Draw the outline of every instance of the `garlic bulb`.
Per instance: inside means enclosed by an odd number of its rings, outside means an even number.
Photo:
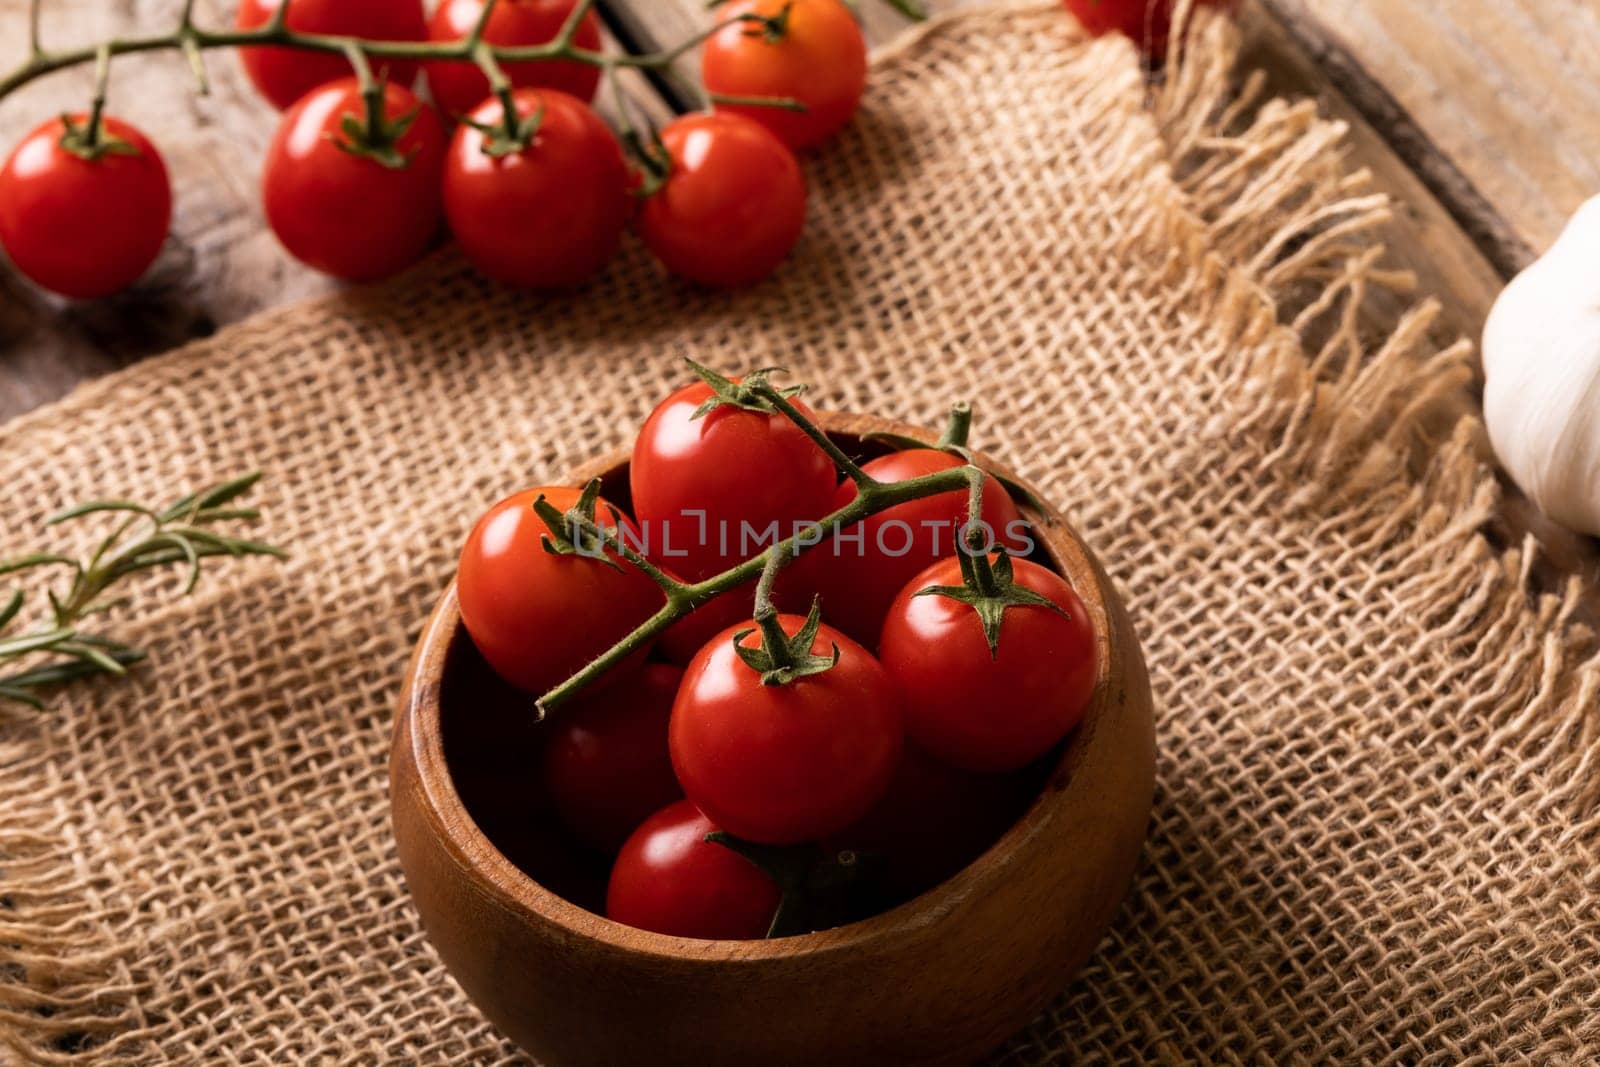
[[[1485,325],[1482,348],[1485,376],[1484,413],[1493,449],[1515,482],[1548,516],[1576,531],[1600,535],[1600,199],[1598,195],[1580,208],[1547,253],[1514,278],[1497,299]]]

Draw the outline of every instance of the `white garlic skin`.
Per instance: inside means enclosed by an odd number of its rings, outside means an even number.
[[[1510,282],[1497,299],[1486,322],[1482,344],[1485,420],[1495,453],[1518,486],[1551,518],[1578,532],[1600,536],[1600,199],[1597,195],[1579,209],[1549,250]]]

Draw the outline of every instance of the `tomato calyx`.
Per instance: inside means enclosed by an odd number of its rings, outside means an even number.
[[[1020,606],[1041,607],[1070,618],[1062,607],[1043,595],[1016,583],[1010,555],[1003,546],[997,549],[995,559],[991,562],[981,544],[968,544],[957,553],[963,581],[961,586],[934,586],[917,591],[916,596],[938,595],[966,604],[978,614],[992,659],[997,658],[1000,634],[1005,612],[1008,608]],[[982,538],[982,531],[975,531],[974,542]]]
[[[586,484],[574,505],[566,512],[559,511],[541,492],[531,506],[547,526],[548,533],[541,536],[541,544],[545,552],[554,555],[577,555],[600,562],[619,572],[623,567],[604,550],[613,541],[596,522],[597,503],[601,487],[601,479],[595,478]],[[620,513],[608,505],[614,527],[621,529]]]
[[[464,115],[459,121],[485,135],[481,150],[487,156],[497,159],[520,153],[532,146],[545,119],[546,107],[542,99],[538,107],[527,116],[520,116],[509,99],[502,99],[502,118],[494,122],[483,122]]]
[[[874,856],[852,850],[843,850],[830,854],[821,854],[815,845],[780,846],[761,844],[737,837],[725,831],[718,830],[707,834],[703,840],[727,848],[753,864],[776,883],[780,891],[779,903],[767,932],[766,938],[787,937],[848,922],[847,896],[852,888],[863,882]]]
[[[831,655],[816,655],[811,651],[822,624],[820,598],[816,598],[801,628],[792,639],[784,632],[778,620],[778,613],[769,600],[758,605],[755,617],[758,626],[736,632],[734,636],[735,649],[742,662],[760,675],[761,685],[782,685],[791,683],[800,678],[829,671],[838,663],[841,653],[839,646],[833,642]],[[761,643],[752,648],[742,642],[759,628],[761,635]]]
[[[390,118],[385,111],[386,79],[381,76],[362,86],[363,115],[346,112],[339,119],[340,134],[325,134],[328,140],[341,150],[353,156],[372,160],[389,169],[398,170],[407,168],[417,150],[402,151],[400,142],[416,121],[423,105],[419,104],[403,114]]]
[[[763,414],[776,414],[780,411],[770,398],[773,394],[788,400],[805,392],[806,386],[800,385],[778,388],[770,385],[770,375],[785,372],[781,367],[760,368],[747,374],[739,381],[732,380],[692,360],[685,360],[695,372],[712,390],[712,395],[702,402],[690,416],[691,421],[700,419],[719,407],[726,406]]]
[[[788,33],[788,26],[793,4],[787,1],[777,14],[770,16],[765,16],[753,13],[743,19],[750,26],[743,31],[743,35],[749,37],[758,37],[765,43],[770,45],[780,43]]]
[[[106,131],[97,112],[80,122],[69,114],[64,113],[59,117],[64,131],[57,143],[65,151],[88,162],[94,162],[106,155],[136,156],[140,154],[139,149],[129,142]]]

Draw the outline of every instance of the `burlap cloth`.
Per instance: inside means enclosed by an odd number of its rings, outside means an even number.
[[[839,143],[810,162],[812,217],[798,253],[773,282],[741,295],[700,294],[659,276],[637,246],[582,295],[544,299],[496,292],[447,255],[391,287],[278,311],[80,390],[65,402],[0,427],[0,551],[34,545],[40,516],[65,503],[107,494],[149,498],[260,465],[268,536],[293,547],[291,563],[220,566],[192,600],[138,611],[124,624],[155,652],[132,681],[63,693],[43,715],[7,712],[0,736],[0,1059],[31,1061],[500,1062],[517,1057],[454,987],[423,938],[404,890],[387,823],[386,745],[401,668],[471,519],[506,490],[554,477],[627,438],[691,356],[722,368],[786,364],[822,404],[934,422],[956,397],[979,402],[978,442],[1040,483],[1081,527],[1126,595],[1153,670],[1160,756],[1155,814],[1144,869],[1111,935],[1071,989],[999,1058],[1017,1064],[1069,1059],[1431,1062],[1579,1059],[1600,1037],[1600,864],[1596,864],[1597,672],[1587,631],[1570,620],[1577,593],[1536,594],[1527,551],[1495,549],[1479,532],[1498,502],[1469,417],[1442,438],[1426,429],[1468,376],[1468,352],[1429,347],[1426,310],[1363,345],[1357,317],[1386,208],[1340,166],[1337,129],[1307,104],[1243,104],[1229,89],[1230,31],[1209,24],[1167,88],[1149,94],[1127,44],[1083,41],[1053,1],[943,19],[879,56],[864,113]]]

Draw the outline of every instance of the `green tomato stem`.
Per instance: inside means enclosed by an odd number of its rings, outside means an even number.
[[[815,547],[820,541],[799,530],[732,568],[696,583],[684,583],[673,580],[651,564],[647,572],[666,595],[666,602],[654,615],[582,669],[537,700],[536,711],[540,718],[565,704],[615,666],[636,653],[696,607],[763,576],[775,554],[792,558]],[[842,529],[896,505],[950,491],[981,486],[985,475],[981,469],[970,464],[898,482],[884,483],[866,477],[853,500],[817,522],[824,529]],[[825,434],[790,404],[787,413],[801,428],[826,440]],[[609,538],[624,558],[639,567],[643,558],[613,535]]]

